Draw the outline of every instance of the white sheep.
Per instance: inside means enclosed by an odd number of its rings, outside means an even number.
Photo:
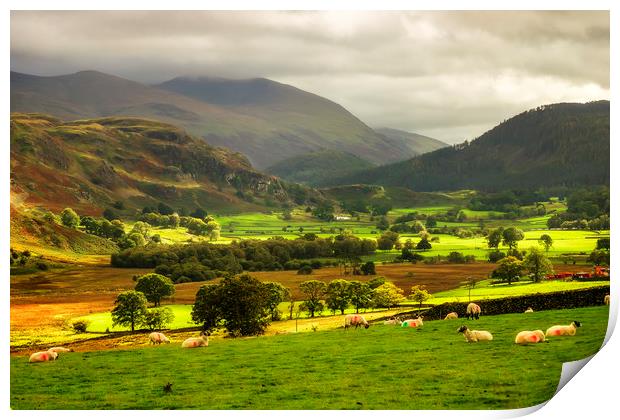
[[[29,359],[29,362],[33,363],[38,362],[44,362],[56,360],[58,357],[58,353],[49,350],[47,351],[37,352],[31,355]]]
[[[362,315],[356,314],[349,314],[345,316],[344,322],[344,326],[345,330],[352,326],[353,326],[357,329],[358,327],[363,325],[366,329],[370,327],[368,323]]]
[[[458,314],[455,312],[450,312],[445,316],[444,320],[447,320],[458,319]]]
[[[605,305],[609,305],[610,303],[610,295],[608,294],[606,295],[605,295],[604,299],[604,303]]]
[[[72,352],[75,350],[64,347],[53,347],[47,350],[57,353]]]
[[[530,307],[529,307],[523,312],[526,313],[532,313],[535,311]]]
[[[418,316],[418,318],[414,319],[409,319],[405,320],[401,323],[401,327],[410,327],[414,328],[423,326],[423,318],[422,316]]]
[[[183,341],[182,346],[184,348],[205,347],[209,345],[209,341],[208,336],[201,332],[200,337],[192,337],[187,339]]]
[[[153,332],[149,334],[149,337],[151,344],[155,344],[170,343],[170,341],[163,333],[157,332]]]
[[[480,314],[481,310],[480,306],[472,302],[468,304],[466,311],[467,319],[479,319]]]
[[[384,325],[399,325],[403,322],[398,317],[394,317],[388,320],[384,321]]]
[[[494,339],[491,333],[487,331],[470,330],[467,326],[463,325],[456,331],[463,334],[467,342],[490,341]]]
[[[574,336],[578,327],[581,327],[581,323],[578,321],[574,321],[569,325],[556,325],[548,328],[546,332],[546,336],[558,336],[567,335]]]
[[[518,333],[515,339],[515,344],[520,344],[537,343],[545,341],[545,335],[542,330],[536,330],[532,331],[522,331]]]

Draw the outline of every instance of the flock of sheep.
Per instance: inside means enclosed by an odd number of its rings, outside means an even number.
[[[517,334],[515,340],[515,344],[524,344],[544,342],[548,336],[575,335],[577,330],[582,324],[578,321],[574,321],[569,325],[554,325],[546,330],[522,331]],[[53,347],[45,351],[37,352],[32,354],[29,359],[30,363],[53,361],[59,358],[59,353],[74,351],[65,347]],[[494,336],[488,331],[471,330],[464,324],[456,331],[463,334],[467,342],[492,341]],[[367,329],[370,325],[362,315],[356,314],[347,314],[344,320],[344,329],[363,327]],[[423,315],[416,318],[401,320],[397,317],[384,321],[384,325],[397,325],[415,328],[423,326]],[[209,345],[209,337],[202,331],[200,336],[188,338],[182,342],[182,348],[205,347]],[[480,306],[474,303],[469,303],[466,310],[467,319],[479,319],[481,312]],[[153,332],[149,334],[150,344],[159,344],[170,343],[170,339],[160,332]],[[458,313],[450,312],[445,316],[444,320],[458,319]],[[605,305],[610,305],[610,295],[605,295],[604,300]],[[533,313],[533,309],[529,307],[523,313]]]

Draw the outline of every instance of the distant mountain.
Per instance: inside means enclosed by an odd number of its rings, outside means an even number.
[[[351,175],[326,181],[327,185],[342,185],[356,183],[402,186],[418,191],[444,191],[470,188],[488,190],[537,188],[544,186],[609,184],[610,174],[610,138],[609,101],[597,101],[588,103],[564,103],[542,106],[522,113],[502,123],[471,142],[437,150],[405,161],[358,172]]]
[[[259,211],[276,204],[294,201],[300,203],[323,199],[319,193],[308,188],[285,183],[275,177],[263,174],[255,170],[243,155],[225,149],[213,147],[178,128],[168,124],[149,120],[117,117],[66,122],[40,114],[16,114],[11,114],[11,186],[12,200],[34,208],[38,206],[57,211],[70,206],[81,214],[101,215],[103,209],[112,207],[116,201],[122,202],[126,213],[132,215],[144,206],[163,202],[178,210],[183,207],[187,212],[199,207],[214,211]]]
[[[56,116],[65,120],[114,116],[146,117],[180,126],[210,143],[244,153],[257,168],[264,168],[291,157],[324,149],[330,149],[351,153],[377,165],[412,156],[391,141],[378,134],[341,106],[329,100],[291,86],[264,79],[234,80],[207,78],[176,78],[155,87],[94,71],[84,71],[69,75],[44,77],[11,72],[11,112],[38,112]]]
[[[323,150],[293,157],[280,162],[266,169],[267,172],[287,180],[312,185],[317,185],[327,178],[341,176],[357,171],[374,167],[375,166],[367,161],[349,153],[332,150]]]
[[[374,131],[385,138],[389,142],[396,147],[400,148],[405,156],[414,156],[424,154],[450,145],[448,144],[433,138],[418,134],[391,128],[375,128]]]

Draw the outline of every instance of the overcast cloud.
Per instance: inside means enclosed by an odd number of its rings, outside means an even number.
[[[14,11],[11,15],[11,70],[39,75],[59,75],[84,70],[96,70],[147,83],[156,83],[181,75],[203,75],[236,78],[264,77],[290,84],[336,101],[372,127],[386,126],[412,131],[452,143],[474,138],[510,116],[539,105],[558,102],[609,99],[609,16],[608,12],[298,12],[107,12],[42,12]]]

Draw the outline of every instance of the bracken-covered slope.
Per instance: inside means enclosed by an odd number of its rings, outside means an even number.
[[[244,153],[255,167],[264,168],[291,157],[324,149],[331,149],[352,153],[376,164],[383,164],[411,156],[375,132],[343,107],[327,99],[288,85],[265,79],[234,80],[209,78],[176,78],[155,87],[94,71],[83,71],[74,74],[46,77],[11,72],[11,111],[44,113],[68,120],[114,116],[146,117],[170,123],[182,127],[192,134],[203,138],[210,144],[224,147]]]
[[[588,103],[564,103],[542,106],[522,113],[502,123],[471,142],[445,148],[401,162],[355,173],[349,176],[327,180],[326,185],[339,185],[357,183],[402,186],[419,191],[444,191],[470,188],[483,190],[524,189],[548,186],[608,185],[610,174],[610,138],[609,101],[597,101]]]
[[[107,118],[66,122],[40,114],[17,114],[11,114],[11,192],[27,206],[37,206],[57,211],[70,206],[82,214],[97,215],[117,201],[123,202],[127,212],[162,202],[176,209],[184,208],[188,211],[201,207],[211,211],[237,212],[264,209],[266,205],[274,205],[292,200],[299,202],[310,201],[319,197],[317,192],[304,187],[283,183],[278,178],[260,173],[253,168],[244,156],[226,149],[213,147],[178,128],[161,122],[132,118]]]

